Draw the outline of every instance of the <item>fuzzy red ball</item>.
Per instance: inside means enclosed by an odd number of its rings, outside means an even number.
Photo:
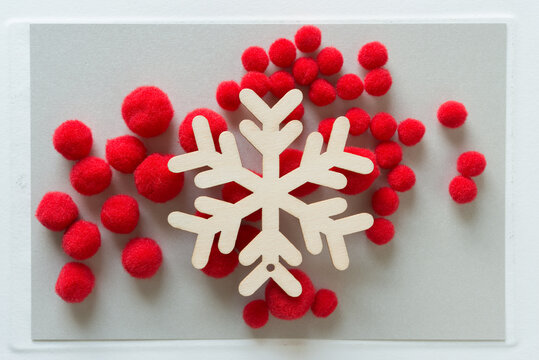
[[[231,203],[235,203],[239,201],[252,193],[252,192],[240,185],[235,182],[230,182],[223,185],[222,190],[222,196],[223,200]],[[261,210],[260,209],[245,217],[246,221],[256,222],[261,220],[262,216]],[[262,176],[260,174],[256,173],[258,176]]]
[[[452,179],[449,185],[449,191],[450,195],[454,201],[460,204],[464,204],[473,201],[476,197],[478,192],[477,187],[475,183],[472,179],[462,176],[457,176]]]
[[[345,74],[337,80],[336,88],[337,94],[341,99],[348,100],[352,100],[358,98],[362,93],[364,89],[363,83],[358,75],[352,74]]]
[[[294,39],[295,43],[297,47],[301,52],[308,53],[313,52],[318,49],[321,43],[321,32],[319,28],[315,26],[311,25],[305,25],[300,28],[296,33]]]
[[[35,215],[38,221],[49,230],[56,231],[61,231],[65,229],[77,219],[79,213],[77,206],[73,200],[68,194],[61,192],[48,192],[42,198],[37,208]]]
[[[325,318],[332,314],[336,308],[338,304],[338,299],[336,293],[328,289],[319,289],[316,293],[311,309],[315,316],[321,318]]]
[[[107,140],[106,147],[106,158],[110,166],[119,171],[126,174],[133,173],[136,168],[145,158],[147,154],[146,146],[136,137],[130,135],[126,135]]]
[[[413,146],[420,142],[424,135],[426,130],[424,125],[421,121],[414,119],[409,118],[399,123],[397,133],[398,131],[398,135],[399,141],[403,144],[407,146]]]
[[[76,262],[69,262],[63,266],[60,272],[55,286],[55,290],[58,296],[68,303],[81,303],[92,291],[95,284],[95,277],[90,268],[84,264]]]
[[[371,119],[369,115],[365,110],[355,107],[348,109],[345,115],[349,120],[350,124],[350,128],[349,133],[352,135],[357,136],[362,134],[369,128]]]
[[[373,162],[374,168],[372,172],[368,174],[360,174],[347,170],[335,168],[331,169],[345,175],[347,179],[347,184],[344,188],[339,190],[342,193],[349,195],[359,194],[369,188],[379,175],[380,171],[376,161],[375,154],[371,151],[367,149],[354,147],[345,147],[344,151],[368,158]]]
[[[372,70],[383,66],[387,63],[388,57],[388,53],[386,47],[381,43],[377,41],[366,43],[359,51],[358,56],[358,61],[362,67],[368,70]]]
[[[79,160],[87,156],[90,152],[93,141],[91,129],[82,122],[78,120],[69,120],[62,123],[55,131],[53,135],[53,145],[56,150],[57,151],[68,160]]]
[[[260,300],[254,300],[250,302],[244,307],[243,314],[243,318],[246,324],[250,327],[254,329],[260,328],[264,326],[268,322],[269,318],[269,314],[267,305],[264,300],[258,299]]]
[[[208,262],[205,267],[200,270],[208,276],[215,278],[222,278],[227,276],[233,272],[239,264],[238,255],[237,251],[233,251],[228,254],[224,254],[219,251],[218,246],[219,234],[217,234],[214,239],[214,242],[211,249],[209,257]]]
[[[269,77],[269,85],[271,93],[275,96],[279,98],[283,97],[287,92],[295,88],[294,80],[293,76],[287,71],[282,70],[274,73]]]
[[[166,131],[174,114],[173,108],[167,94],[157,87],[151,86],[144,86],[136,89],[126,96],[122,105],[122,115],[125,122],[129,129],[138,135],[147,138],[157,136]]]
[[[343,63],[343,57],[340,51],[333,47],[326,47],[319,52],[317,56],[317,61],[319,68],[320,73],[324,75],[332,75],[337,73],[341,70]]]
[[[272,63],[279,67],[283,67],[283,68],[291,66],[296,58],[296,48],[294,44],[288,39],[281,38],[272,43],[269,49],[269,57]]]
[[[63,235],[62,242],[62,248],[66,254],[77,260],[84,260],[93,256],[99,250],[101,243],[101,236],[98,227],[93,223],[83,220],[79,220],[72,224]]]
[[[388,183],[392,189],[396,191],[403,192],[410,190],[415,184],[416,180],[415,174],[411,168],[405,165],[398,165],[389,172],[387,176]]]
[[[378,215],[383,216],[388,216],[394,213],[398,209],[399,203],[399,198],[396,192],[392,188],[388,187],[382,187],[375,192],[372,196],[372,205],[373,209]]]
[[[459,173],[466,177],[474,177],[479,175],[483,172],[487,165],[485,156],[483,154],[476,151],[469,151],[461,154],[457,161],[457,169]]]
[[[440,123],[445,126],[451,128],[457,128],[463,125],[466,120],[468,114],[466,108],[462,103],[455,101],[447,101],[440,106],[437,113],[437,117]]]
[[[84,195],[89,196],[100,193],[106,189],[110,185],[112,177],[112,172],[108,163],[107,163],[102,159],[95,157],[87,157],[75,163],[70,173],[70,180],[73,187],[76,191]]]
[[[291,269],[290,272],[300,283],[302,287],[302,291],[300,295],[296,297],[292,297],[286,294],[276,282],[272,279],[266,286],[265,293],[266,302],[269,310],[272,315],[280,319],[287,320],[292,320],[300,318],[305,315],[313,303],[315,296],[315,289],[309,277],[302,271],[298,269]]]
[[[243,53],[241,57],[242,64],[246,71],[251,71],[264,72],[269,64],[269,58],[264,49],[258,46],[251,46],[246,49]]]
[[[137,202],[133,197],[126,195],[115,195],[108,198],[103,205],[101,211],[101,222],[107,229],[115,233],[122,234],[127,234],[133,231],[138,224],[139,216],[139,207]]]
[[[391,241],[394,236],[395,232],[393,223],[389,220],[384,218],[375,218],[373,224],[370,228],[366,230],[366,235],[368,239],[372,242],[377,245],[383,245]]]
[[[370,123],[370,129],[373,136],[378,140],[382,141],[386,141],[390,139],[394,134],[397,129],[397,123],[393,117],[389,114],[384,112],[380,112],[373,117]]]
[[[252,71],[248,72],[242,77],[240,85],[241,89],[247,88],[253,90],[259,97],[263,97],[268,93],[270,85],[268,77],[264,73]]]
[[[218,86],[216,92],[216,100],[220,107],[228,111],[234,111],[238,109],[240,105],[239,92],[240,94],[240,86],[234,81],[222,81]]]
[[[324,119],[320,122],[318,127],[318,131],[322,136],[325,143],[328,143],[334,123],[336,119],[334,118],[327,118],[325,119]]]
[[[336,91],[334,87],[327,80],[323,79],[316,79],[310,86],[309,93],[309,97],[312,103],[318,106],[325,106],[331,104],[336,98]]]
[[[386,141],[377,145],[375,149],[375,153],[377,162],[380,167],[384,169],[391,169],[398,165],[402,159],[402,150],[399,144],[393,141]]]
[[[239,229],[235,245],[236,250],[240,252],[260,233],[259,229],[250,225],[244,224],[242,224]]]
[[[382,96],[386,94],[389,90],[392,84],[392,79],[391,75],[389,71],[383,68],[379,68],[368,72],[364,79],[364,83],[365,91],[369,94],[373,96]]]
[[[293,120],[301,120],[304,114],[304,106],[301,104],[300,104],[283,120],[282,124],[285,124]]]
[[[280,162],[280,177],[299,167],[303,153],[302,151],[295,149],[288,148],[281,153],[279,158]],[[311,183],[306,183],[295,189],[291,191],[290,195],[297,197],[302,197],[307,195],[318,189],[319,185]]]
[[[125,270],[133,277],[141,279],[152,277],[159,269],[162,263],[162,252],[160,246],[153,239],[147,238],[134,238],[127,243],[122,252],[122,264]]]
[[[199,108],[188,113],[180,125],[178,134],[180,146],[187,152],[192,152],[198,150],[192,126],[192,122],[195,117],[200,115],[207,119],[215,146],[218,152],[220,148],[218,140],[221,133],[227,130],[227,125],[225,119],[219,114],[207,108]]]
[[[301,57],[295,61],[292,70],[293,75],[296,82],[301,85],[309,85],[317,78],[318,74],[318,65],[314,59],[306,57]]]
[[[177,196],[182,190],[184,182],[184,173],[172,173],[168,168],[168,162],[174,155],[151,154],[138,166],[134,173],[135,184],[138,192],[143,196],[154,202],[161,203],[167,202]]]

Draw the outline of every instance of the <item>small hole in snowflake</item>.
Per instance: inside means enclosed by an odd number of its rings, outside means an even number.
[[[273,264],[268,264],[266,267],[267,271],[270,272],[274,271],[275,269],[275,265]]]

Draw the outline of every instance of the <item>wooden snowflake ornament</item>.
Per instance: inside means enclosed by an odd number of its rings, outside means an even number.
[[[239,293],[249,297],[271,277],[288,295],[295,297],[302,293],[301,285],[282,263],[281,259],[291,266],[298,266],[302,261],[301,252],[279,231],[279,210],[283,210],[299,219],[307,250],[312,254],[319,254],[323,247],[321,233],[325,235],[333,265],[341,271],[349,266],[349,259],[343,235],[364,231],[373,225],[373,217],[367,213],[361,213],[334,220],[330,217],[343,213],[347,207],[346,199],[337,197],[309,204],[291,195],[291,191],[308,182],[340,190],[346,186],[347,180],[343,174],[330,170],[335,167],[366,175],[373,171],[374,165],[370,159],[343,151],[351,124],[345,116],[338,117],[333,126],[326,151],[322,153],[323,136],[315,131],[308,136],[301,162],[299,167],[279,178],[279,156],[302,132],[303,124],[295,119],[279,129],[282,121],[301,103],[303,96],[301,91],[296,89],[290,91],[271,109],[253,90],[245,89],[240,92],[240,101],[262,125],[262,129],[250,120],[243,120],[240,124],[240,132],[262,155],[262,177],[243,167],[233,134],[227,131],[222,133],[218,139],[222,153],[216,152],[208,122],[203,116],[194,117],[192,124],[198,151],[176,156],[169,161],[168,166],[171,172],[178,173],[208,166],[209,170],[202,171],[193,179],[198,188],[207,188],[231,182],[235,182],[251,191],[250,195],[235,203],[231,203],[202,195],[196,199],[194,205],[200,212],[212,215],[207,219],[177,211],[170,213],[168,221],[171,226],[198,234],[193,252],[192,265],[199,270],[207,264],[215,234],[220,233],[218,248],[224,255],[233,251],[241,220],[258,209],[262,209],[262,230],[239,254],[239,262],[246,267],[261,259],[260,263],[239,283]]]

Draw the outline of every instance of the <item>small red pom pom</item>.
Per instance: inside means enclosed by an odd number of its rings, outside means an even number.
[[[69,262],[63,266],[60,272],[55,286],[55,290],[58,296],[68,303],[81,303],[92,291],[95,284],[95,278],[90,268],[82,263],[74,262]]]
[[[159,269],[162,263],[162,252],[160,247],[153,239],[147,238],[134,238],[127,243],[122,252],[122,264],[125,270],[133,277],[143,279],[152,277]]]
[[[270,47],[269,52],[269,58],[276,66],[285,68],[291,66],[296,58],[296,49],[294,44],[288,39],[280,38],[273,43]]]
[[[317,56],[317,60],[319,68],[320,73],[324,75],[332,75],[337,73],[341,70],[343,63],[343,57],[340,51],[333,47],[327,47],[322,49]]]
[[[44,195],[37,208],[35,216],[40,223],[48,229],[54,231],[61,231],[65,229],[77,219],[78,215],[78,210],[77,206],[68,194],[61,192],[49,192]]]
[[[285,124],[293,120],[301,120],[304,114],[304,108],[302,104],[300,104],[284,119],[282,123]]]
[[[443,125],[450,128],[457,128],[464,124],[466,120],[468,114],[466,109],[462,103],[455,101],[447,101],[440,106],[438,110],[437,115],[439,122]]]
[[[260,328],[264,326],[268,322],[269,318],[269,314],[267,305],[264,300],[253,300],[247,304],[244,308],[243,313],[243,318],[246,324],[250,327],[254,329]]]
[[[389,187],[382,187],[375,192],[372,197],[372,205],[373,209],[378,215],[383,216],[388,216],[394,213],[398,209],[399,203],[399,198],[397,194],[394,190]]]
[[[414,119],[409,118],[401,122],[398,126],[398,135],[399,141],[403,144],[407,146],[411,146],[415,145],[420,142],[425,133],[425,126],[421,121]]]
[[[109,164],[116,170],[126,174],[133,173],[136,168],[145,158],[147,154],[146,148],[142,142],[137,137],[126,135],[107,140],[106,147],[106,158]]]
[[[246,73],[242,78],[240,85],[241,89],[247,88],[253,90],[259,97],[263,97],[268,93],[270,85],[268,77],[264,73],[251,71]]]
[[[399,164],[402,159],[402,150],[399,144],[395,142],[391,141],[387,141],[381,143],[377,145],[375,150],[376,158],[378,164],[381,168],[385,169],[389,169],[393,168]]]
[[[284,150],[280,155],[280,177],[299,167],[303,153],[302,151],[295,149],[289,149]],[[311,183],[306,183],[295,189],[291,191],[290,195],[297,197],[302,197],[307,195],[318,189],[319,185]]]
[[[374,163],[374,168],[372,172],[368,174],[360,174],[347,170],[335,168],[332,168],[332,171],[340,172],[346,176],[347,180],[347,184],[345,188],[338,190],[342,193],[350,195],[358,194],[369,188],[379,175],[380,171],[377,165],[374,153],[368,149],[353,147],[345,147],[344,151],[370,159]]]
[[[99,250],[101,243],[101,236],[98,227],[93,223],[83,220],[79,220],[72,224],[67,230],[63,236],[62,241],[62,248],[66,254],[77,260],[84,260],[93,256]]]
[[[159,135],[166,131],[173,116],[174,112],[170,101],[166,93],[154,86],[144,86],[136,89],[129,94],[124,100],[122,107],[122,116],[129,129],[140,136],[147,138]]]
[[[87,157],[75,163],[70,173],[70,180],[73,187],[76,191],[84,195],[89,196],[100,193],[110,186],[112,176],[112,172],[109,165],[102,159],[95,157]]]
[[[133,231],[138,224],[139,216],[139,209],[137,201],[133,197],[126,195],[115,195],[108,198],[103,205],[101,211],[101,222],[107,229],[115,233],[122,234],[127,234]]]
[[[266,285],[265,294],[266,302],[269,310],[272,315],[280,319],[287,320],[292,320],[300,318],[305,315],[313,303],[315,295],[315,289],[309,277],[302,271],[298,269],[293,269],[289,272],[301,283],[302,291],[300,295],[296,297],[291,297],[284,292],[279,285],[277,285],[273,279]]]
[[[318,106],[325,106],[331,104],[335,100],[336,96],[336,91],[334,87],[330,83],[324,79],[316,79],[311,85],[309,91],[309,97],[312,103]]]
[[[223,200],[231,203],[235,203],[239,201],[252,193],[252,192],[245,188],[235,182],[230,182],[223,185],[222,190],[222,196]],[[260,221],[262,217],[262,213],[260,209],[245,217],[245,221],[255,222]],[[256,173],[258,176],[262,176],[260,174]]]
[[[477,194],[477,187],[475,183],[472,179],[462,176],[456,176],[451,180],[449,187],[449,191],[450,195],[454,201],[460,204],[468,203],[472,201],[476,198]]]
[[[321,42],[321,32],[319,28],[315,26],[311,25],[303,26],[296,32],[294,40],[297,47],[301,52],[307,53],[314,52],[320,46]]]
[[[392,84],[392,78],[388,70],[383,68],[379,68],[368,72],[364,79],[364,83],[365,91],[369,94],[373,96],[381,96],[386,94],[389,90]]]
[[[397,128],[397,123],[391,115],[387,113],[382,112],[375,115],[372,119],[370,125],[370,129],[373,136],[378,140],[382,141],[386,141],[390,139],[394,134]]]
[[[256,46],[251,46],[244,51],[241,57],[242,64],[246,71],[251,71],[264,72],[269,64],[269,60],[268,56],[263,48]]]
[[[214,239],[214,242],[211,249],[209,257],[208,262],[205,267],[200,270],[208,276],[215,278],[222,278],[227,276],[232,273],[239,264],[238,257],[238,253],[233,250],[228,254],[224,254],[220,252],[218,248],[219,234],[217,234]]]
[[[311,309],[313,313],[316,317],[323,318],[327,317],[334,312],[338,304],[338,299],[336,293],[328,289],[319,289],[316,293]]]
[[[151,154],[138,166],[134,173],[135,184],[138,192],[143,196],[154,202],[161,203],[167,202],[177,196],[182,191],[184,180],[184,173],[172,173],[168,168],[168,162],[174,155]]]
[[[415,185],[416,179],[415,175],[412,169],[405,165],[398,165],[388,173],[387,177],[388,183],[392,189],[396,190],[394,191],[404,192],[409,190]]]
[[[369,128],[371,119],[368,113],[362,109],[354,107],[348,110],[345,115],[349,120],[350,124],[350,128],[349,133],[352,135],[357,136],[362,134]]]
[[[295,61],[292,70],[293,75],[296,82],[301,85],[309,85],[317,78],[318,74],[318,65],[314,59],[306,57],[301,57]]]
[[[280,98],[284,96],[287,92],[295,88],[294,80],[293,76],[287,71],[282,70],[276,72],[269,77],[269,82],[270,90],[274,96]]]
[[[55,131],[53,135],[53,144],[55,149],[68,160],[79,160],[87,156],[90,152],[93,141],[91,129],[82,122],[78,120],[69,120],[62,123]]]
[[[377,41],[366,43],[361,49],[358,54],[358,61],[362,67],[368,70],[372,70],[381,67],[385,65],[388,59],[388,53],[386,47],[381,43]]]
[[[474,151],[469,151],[461,154],[457,161],[457,169],[459,173],[466,177],[474,177],[479,175],[483,172],[487,165],[486,160],[484,155],[478,152]]]
[[[235,245],[235,248],[240,252],[260,233],[259,229],[250,225],[244,224],[240,226],[237,237]]]
[[[192,122],[195,117],[200,115],[207,119],[217,152],[220,148],[218,140],[221,133],[227,130],[227,125],[225,119],[217,113],[207,108],[198,108],[187,114],[180,126],[178,135],[180,144],[186,152],[192,152],[198,150],[192,126]]]
[[[377,245],[383,245],[391,241],[395,234],[394,227],[393,223],[391,221],[384,218],[375,218],[373,224],[370,228],[366,230],[366,235],[368,239]]]
[[[238,109],[240,105],[239,92],[240,94],[240,86],[234,81],[222,81],[218,86],[216,92],[216,100],[220,107],[228,111],[234,111]]]
[[[363,84],[361,80],[357,75],[353,74],[345,74],[337,80],[336,90],[339,97],[345,100],[352,100],[358,98],[362,93],[364,89]]]

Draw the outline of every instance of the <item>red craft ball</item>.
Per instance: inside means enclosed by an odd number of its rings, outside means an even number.
[[[355,136],[363,134],[369,127],[371,123],[371,118],[368,113],[364,110],[356,107],[353,107],[348,110],[344,116],[350,121],[350,134]]]
[[[280,177],[299,167],[303,153],[302,151],[295,149],[289,149],[284,150],[280,155]],[[290,195],[297,197],[302,197],[307,195],[318,189],[319,185],[311,183],[306,183],[295,189],[291,191]]]
[[[227,125],[225,119],[217,113],[207,108],[198,108],[187,114],[180,126],[178,135],[179,137],[179,143],[186,152],[192,152],[198,150],[192,126],[192,122],[195,117],[200,115],[207,119],[215,146],[219,152],[220,148],[218,140],[221,133],[227,130]]]
[[[391,115],[387,113],[382,112],[375,115],[372,119],[370,123],[370,129],[373,136],[378,140],[382,141],[386,141],[390,139],[394,134],[397,128],[397,123]]]
[[[485,156],[483,154],[476,151],[469,151],[461,154],[457,161],[457,169],[459,173],[466,177],[474,177],[479,175],[483,172],[487,165]]]
[[[443,125],[450,128],[457,128],[464,124],[466,120],[468,114],[466,109],[462,103],[455,101],[447,101],[440,106],[438,110],[437,115],[439,122]]]
[[[383,245],[391,241],[394,236],[395,232],[393,223],[389,220],[384,218],[375,218],[373,224],[370,228],[366,230],[366,235],[368,239],[377,245]]]
[[[402,150],[399,144],[393,141],[386,141],[377,145],[375,149],[375,153],[377,162],[380,167],[384,169],[391,169],[398,165],[402,159]]]
[[[145,158],[147,154],[146,148],[142,142],[137,137],[126,135],[107,140],[106,147],[106,158],[109,164],[116,170],[126,174],[133,173],[136,168]]]
[[[387,177],[388,183],[392,189],[396,191],[403,192],[410,190],[415,184],[416,180],[415,174],[411,168],[405,165],[398,165],[388,173]]]
[[[340,51],[333,47],[327,47],[322,49],[317,56],[317,61],[319,68],[320,73],[324,75],[332,75],[337,73],[341,70],[343,63],[343,57]]]
[[[460,204],[464,204],[473,201],[476,197],[478,192],[477,187],[475,183],[472,179],[462,176],[457,176],[452,179],[449,185],[449,191],[450,195],[454,201]]]
[[[265,293],[266,302],[269,310],[272,315],[280,319],[287,320],[292,320],[300,318],[305,315],[313,303],[315,296],[315,289],[309,277],[302,271],[298,269],[293,269],[289,272],[301,283],[302,291],[300,295],[296,297],[292,297],[286,294],[276,282],[272,279],[266,286]]]
[[[110,185],[112,177],[112,172],[108,163],[107,163],[102,159],[95,157],[87,157],[75,163],[70,173],[70,180],[73,187],[76,191],[84,195],[89,196],[100,193],[106,189]]]
[[[129,129],[140,136],[147,138],[159,135],[166,131],[174,114],[173,108],[167,94],[157,87],[151,86],[144,86],[136,89],[125,98],[122,107],[122,116]]]
[[[283,68],[291,66],[296,58],[296,48],[294,44],[288,39],[281,38],[272,43],[269,49],[269,57],[272,63],[279,67],[283,67]]]
[[[247,304],[244,308],[243,313],[243,318],[246,324],[250,327],[254,329],[260,328],[264,326],[268,322],[269,318],[269,314],[267,305],[264,300],[253,300]]]
[[[55,131],[53,135],[53,145],[56,150],[57,151],[68,160],[79,160],[87,156],[90,152],[93,141],[91,129],[82,122],[78,120],[68,120],[61,124]]]
[[[310,86],[309,93],[309,97],[312,103],[318,106],[325,106],[331,104],[335,100],[336,96],[336,91],[334,87],[330,83],[324,79],[316,79]]]
[[[253,90],[259,97],[263,97],[268,93],[270,85],[268,77],[264,73],[251,71],[246,73],[242,78],[240,85],[241,89],[247,88]]]
[[[215,278],[222,278],[227,276],[233,272],[239,263],[238,257],[238,253],[234,250],[228,254],[224,254],[220,252],[218,248],[219,234],[217,234],[214,239],[214,242],[211,249],[209,257],[208,262],[205,267],[200,270],[208,276]]]
[[[270,90],[274,96],[280,98],[284,96],[287,92],[295,88],[294,80],[293,76],[287,71],[282,70],[276,72],[269,77],[269,84]]]
[[[59,274],[55,287],[56,294],[65,301],[71,303],[81,303],[92,291],[95,284],[95,277],[90,268],[84,264],[76,262],[69,262],[63,266]]]
[[[122,234],[127,234],[133,231],[138,224],[139,216],[139,207],[137,202],[133,197],[126,195],[114,195],[107,199],[103,205],[101,211],[101,222],[107,229],[115,233]]]
[[[336,308],[338,304],[338,299],[336,293],[328,289],[319,289],[316,293],[311,309],[315,316],[321,318],[325,318],[332,314]]]
[[[218,86],[216,92],[216,100],[220,107],[228,111],[234,111],[238,109],[240,105],[239,92],[240,94],[240,86],[234,81],[222,81]]]
[[[223,200],[231,203],[235,203],[239,201],[252,193],[252,192],[240,185],[235,182],[230,182],[223,185],[222,190],[222,196]],[[261,220],[262,216],[263,215],[260,209],[245,217],[246,221],[256,222]],[[257,173],[258,177],[261,175]]]
[[[300,104],[284,119],[282,123],[285,124],[293,120],[301,120],[304,114],[304,108],[302,104]]]
[[[320,122],[318,127],[318,131],[322,136],[325,143],[328,143],[334,123],[336,119],[334,118],[327,118],[325,119],[324,119]]]
[[[134,173],[135,184],[138,192],[143,196],[154,202],[161,203],[167,202],[177,196],[182,191],[184,180],[184,173],[172,173],[168,168],[168,162],[174,155],[151,154],[138,166]]]
[[[388,53],[386,47],[381,43],[377,41],[366,43],[359,51],[358,56],[358,61],[363,68],[370,70],[381,67],[385,65],[388,59]]]
[[[49,192],[44,195],[37,208],[35,215],[38,221],[49,230],[56,231],[61,231],[65,229],[77,219],[79,213],[77,206],[68,194],[61,192]]]
[[[72,224],[67,230],[63,236],[62,241],[62,248],[66,254],[77,260],[85,260],[96,254],[101,244],[101,236],[98,227],[93,223],[83,220],[79,220]]]
[[[414,119],[409,118],[399,123],[398,128],[398,135],[399,141],[403,144],[407,146],[411,146],[415,145],[420,142],[423,137],[425,133],[425,126],[421,121]]]
[[[364,79],[364,83],[365,91],[369,94],[373,96],[381,96],[386,94],[389,90],[392,84],[392,79],[391,75],[388,70],[383,68],[379,68],[368,72]]]
[[[143,279],[152,277],[159,269],[162,263],[162,252],[160,247],[153,239],[147,238],[134,238],[127,243],[122,252],[122,264],[125,270],[133,277]]]
[[[240,252],[260,233],[259,229],[250,225],[244,224],[242,224],[239,229],[235,245],[235,248]]]
[[[398,209],[399,203],[399,198],[396,192],[392,188],[388,187],[382,187],[375,192],[372,197],[372,205],[373,209],[378,215],[383,216],[388,216],[394,213]]]
[[[301,57],[295,61],[292,70],[293,75],[296,82],[301,85],[309,85],[317,78],[318,74],[318,65],[316,61],[311,58],[307,57]]]
[[[244,51],[241,57],[242,64],[246,71],[251,71],[264,72],[269,64],[269,59],[264,49],[258,46],[251,46]]]
[[[368,158],[373,162],[374,168],[372,172],[368,174],[361,174],[347,170],[335,168],[331,169],[345,175],[347,179],[347,184],[344,188],[339,190],[342,193],[349,195],[359,194],[369,188],[379,175],[380,171],[376,161],[375,154],[371,151],[367,149],[354,147],[345,147],[344,151]]]
[[[318,49],[321,43],[321,32],[319,28],[315,26],[311,25],[305,25],[300,28],[296,33],[294,38],[296,46],[301,52],[308,53],[313,52]]]
[[[364,89],[363,84],[361,80],[358,75],[352,74],[345,74],[337,80],[336,90],[338,95],[341,99],[348,100],[352,100],[358,98],[362,93]]]

